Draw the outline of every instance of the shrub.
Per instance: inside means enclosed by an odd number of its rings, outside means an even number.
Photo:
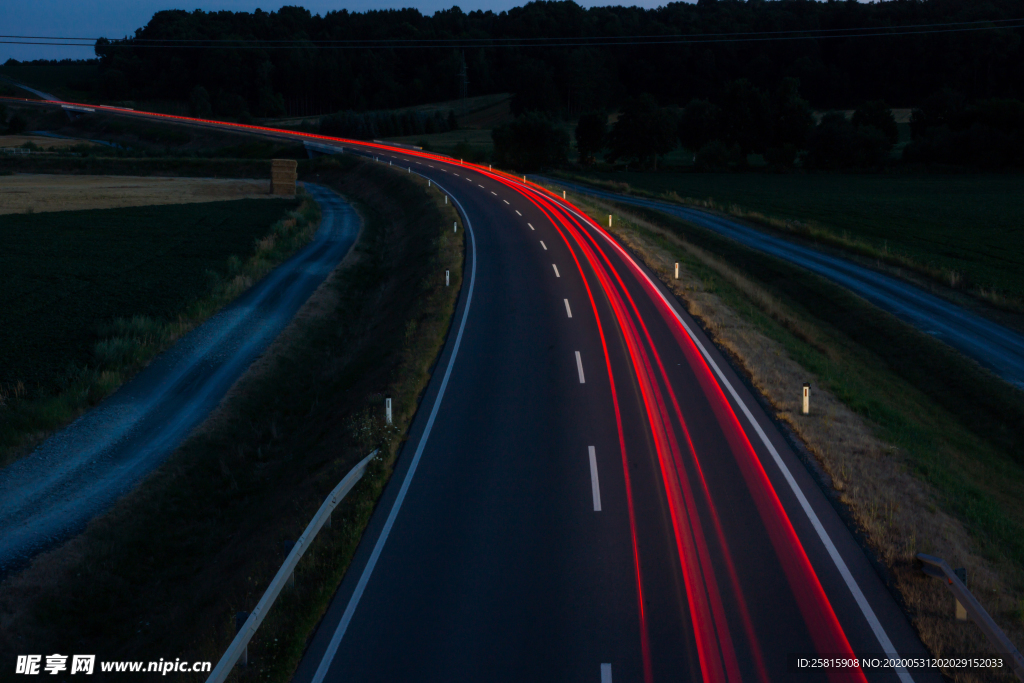
[[[721,140],[712,140],[700,148],[695,157],[695,168],[702,171],[716,171],[727,170],[730,156],[730,151]]]

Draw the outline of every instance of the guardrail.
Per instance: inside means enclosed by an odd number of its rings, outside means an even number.
[[[324,502],[292,549],[262,597],[237,634],[207,679],[207,683],[222,683],[238,661],[246,655],[248,644],[285,585],[291,581],[298,562],[324,524],[328,522],[334,509],[354,486],[361,480],[370,461],[379,453],[379,449],[372,452],[355,466],[333,490]]]
[[[1008,658],[1011,666],[1018,679],[1024,681],[1024,657],[968,589],[962,579],[943,559],[921,553],[916,556],[923,564],[922,570],[930,576],[942,579],[953,594],[959,606],[963,608],[968,616],[977,624],[998,652]]]

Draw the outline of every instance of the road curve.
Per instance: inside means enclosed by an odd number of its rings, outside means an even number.
[[[924,655],[925,650],[849,532],[771,421],[722,356],[659,282],[604,232],[565,202],[507,176],[438,157],[345,142],[346,152],[363,153],[423,175],[449,194],[470,229],[466,284],[449,339],[397,466],[346,577],[294,677],[296,683],[361,680],[522,680],[603,681],[606,670],[618,681],[693,680],[820,680],[933,681],[937,676],[904,670],[802,671],[791,668],[791,657],[800,653]]]
[[[962,352],[1015,386],[1024,389],[1024,335],[993,322],[897,278],[886,275],[849,261],[715,214],[667,202],[614,193],[567,181],[544,177],[542,181],[565,187],[579,193],[663,212],[716,232],[752,248],[806,268],[843,286],[874,304]]]
[[[313,241],[228,306],[180,340],[114,394],[66,428],[46,440],[35,452],[0,471],[0,577],[26,563],[31,557],[79,532],[96,514],[101,513],[163,461],[214,408],[237,379],[276,337],[306,300],[347,253],[358,235],[360,221],[354,209],[329,189],[307,184],[306,189],[322,207],[322,223]]]
[[[725,359],[660,282],[605,231],[572,206],[531,183],[444,157],[358,142],[201,120],[198,124],[327,143],[414,170],[439,186],[459,208],[469,232],[466,283],[450,333],[396,466],[347,573],[293,678],[300,683],[331,681],[553,680],[566,681],[939,681],[935,670],[867,668],[797,669],[799,655],[925,657],[925,649],[852,535],[778,429]],[[134,112],[125,115],[192,121]]]

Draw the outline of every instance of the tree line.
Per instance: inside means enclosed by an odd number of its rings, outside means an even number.
[[[533,2],[506,12],[446,10],[427,16],[414,9],[355,12],[344,10],[315,15],[300,7],[282,7],[278,12],[162,11],[127,39],[99,40],[94,47],[102,69],[98,87],[106,100],[190,100],[197,87],[205,89],[212,112],[222,116],[271,116],[347,110],[382,110],[459,97],[461,68],[466,67],[469,95],[515,92],[514,113],[536,111],[572,121],[584,112],[613,107],[647,92],[658,101],[682,107],[694,98],[708,100],[745,95],[723,92],[723,86],[742,78],[771,97],[787,79],[798,79],[804,97],[817,108],[849,108],[863,101],[884,100],[896,106],[913,106],[948,86],[972,101],[997,97],[1023,98],[1024,29],[930,32],[913,35],[849,37],[850,28],[882,33],[899,26],[1018,18],[1019,0],[897,0],[875,3],[852,2],[700,0],[695,4],[676,2],[660,8],[616,7],[583,8],[572,2]],[[769,31],[829,32],[848,37],[708,42],[713,35]],[[701,42],[670,45],[619,39],[623,36],[704,37]],[[324,41],[371,40],[385,44],[373,49],[332,49]],[[410,48],[411,40],[460,40],[460,47]],[[544,41],[576,39],[576,46],[552,46]],[[211,41],[238,41],[207,48]]]
[[[990,170],[1024,169],[1024,101],[1008,98],[971,99],[949,88],[936,92],[913,110],[910,122],[911,139],[897,156],[892,151],[899,139],[899,129],[889,104],[882,100],[863,101],[850,115],[839,111],[825,112],[817,121],[809,102],[800,95],[798,80],[785,78],[772,93],[759,89],[743,78],[726,84],[715,99],[694,98],[684,106],[660,106],[654,96],[648,93],[626,100],[611,128],[607,111],[590,111],[579,117],[575,131],[579,165],[592,166],[600,155],[602,161],[647,169],[658,169],[659,158],[680,146],[694,153],[693,160],[696,170],[725,170],[747,167],[749,155],[760,154],[769,168],[783,170],[799,165],[809,169],[833,170],[848,169],[876,170],[898,163],[935,165]],[[570,137],[564,125],[542,112],[530,112],[493,131],[495,162],[521,171],[569,163]]]

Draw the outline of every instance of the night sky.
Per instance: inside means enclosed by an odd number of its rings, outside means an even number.
[[[464,11],[481,10],[503,11],[524,4],[523,0],[476,0],[460,3],[449,0],[356,0],[339,1],[317,0],[281,2],[261,2],[257,0],[221,0],[217,2],[160,0],[0,0],[3,34],[14,35],[84,37],[122,37],[145,25],[155,12],[166,9],[252,11],[257,8],[273,12],[284,5],[300,5],[317,14],[343,9],[355,11],[401,7],[414,7],[427,14],[458,4]],[[12,57],[19,60],[72,58],[78,59],[95,57],[91,48],[2,44],[0,48],[0,63]],[[666,4],[664,0],[632,0],[628,2],[603,0],[577,0],[578,4],[588,7],[616,4],[656,7]]]

